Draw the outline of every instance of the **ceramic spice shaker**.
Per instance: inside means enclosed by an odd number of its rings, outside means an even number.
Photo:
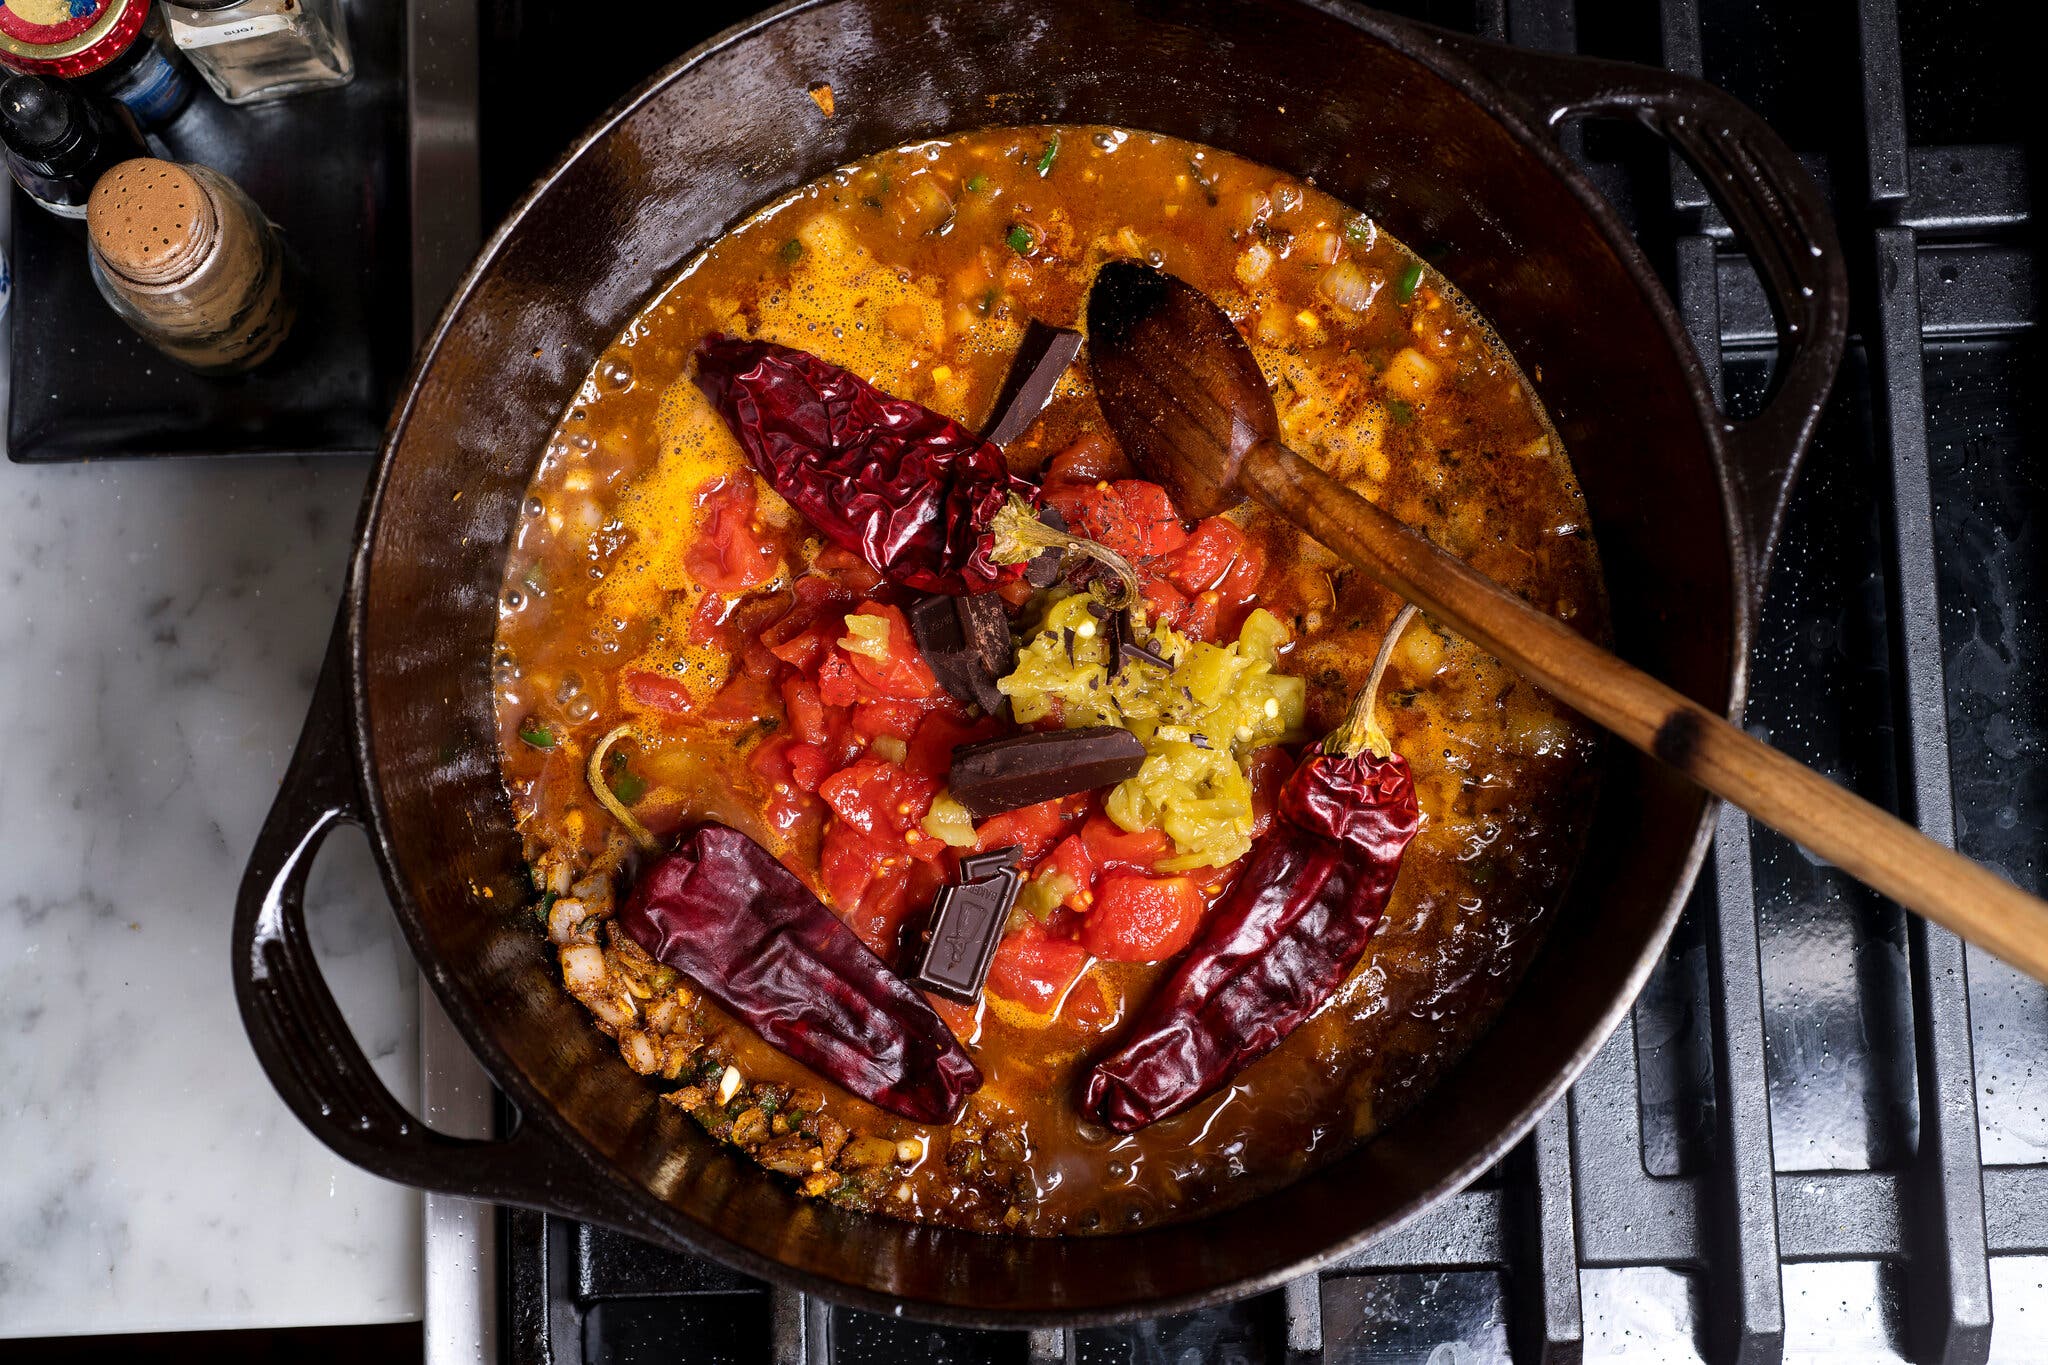
[[[0,81],[0,141],[4,141],[9,168],[22,189],[43,208],[64,217],[84,219],[90,192],[101,175],[124,160],[151,155],[127,107],[83,93],[64,81],[30,74],[17,74]]]
[[[287,251],[274,226],[233,182],[209,168],[145,158],[127,161],[101,177],[88,202],[88,237],[93,278],[110,305],[143,337],[172,358],[202,373],[229,374],[253,368],[272,355],[283,342],[295,318],[295,302]]]

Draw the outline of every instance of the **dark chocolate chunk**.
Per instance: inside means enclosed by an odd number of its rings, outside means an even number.
[[[992,593],[960,597],[924,596],[909,606],[908,615],[914,639],[942,688],[961,702],[978,706],[989,715],[1007,717],[1008,702],[995,683],[1015,668],[1015,645],[1001,599]]]
[[[1146,664],[1162,670],[1170,672],[1172,668],[1171,662],[1157,652],[1155,647],[1126,639],[1119,651],[1123,659]]]
[[[983,439],[1004,448],[1021,436],[1047,407],[1059,381],[1078,355],[1084,338],[1078,331],[1051,326],[1034,319],[1029,324],[996,401]]]
[[[972,683],[975,693],[972,700],[991,716],[1008,717],[1008,700],[996,686],[996,681],[1014,671],[1016,666],[1016,648],[1003,602],[996,593],[982,593],[953,598],[966,645],[977,666]]]
[[[1026,564],[1025,579],[1033,587],[1042,589],[1051,587],[1059,581],[1063,559],[1063,551],[1049,547]],[[1047,505],[1038,510],[1039,521],[1052,529],[1064,533],[1068,528],[1068,523],[1057,508]]]
[[[992,959],[1024,880],[1017,866],[1023,849],[1014,845],[961,859],[959,882],[942,887],[935,901],[920,966],[910,984],[969,1006],[975,1002],[983,987]]]
[[[1137,774],[1146,756],[1141,742],[1128,731],[1110,725],[1060,731],[1031,732],[955,748],[948,783],[953,795],[977,821],[1014,809],[1123,781]]]
[[[938,682],[945,691],[963,703],[972,704],[978,700],[974,676],[979,670],[978,657],[968,644],[958,610],[952,597],[940,595],[926,595],[912,603],[907,614],[915,641]]]

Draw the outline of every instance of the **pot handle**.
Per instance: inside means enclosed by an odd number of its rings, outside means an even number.
[[[573,1192],[600,1193],[596,1179],[564,1181],[565,1161],[581,1161],[536,1124],[524,1123],[502,1140],[464,1139],[440,1134],[407,1111],[380,1080],[344,1020],[317,964],[305,924],[304,893],[310,866],[327,837],[342,825],[365,826],[365,810],[348,739],[345,622],[337,623],[297,748],[244,872],[234,927],[234,975],[238,1003],[252,1047],[273,1085],[302,1123],[339,1155],[379,1176],[428,1191],[530,1206],[600,1222],[619,1218]]]
[[[1839,240],[1819,191],[1791,149],[1754,111],[1727,93],[1699,79],[1628,63],[1532,51],[1455,36],[1443,43],[1521,105],[1533,121],[1554,131],[1565,121],[1586,117],[1633,118],[1676,148],[1696,169],[1765,283],[1777,324],[1778,356],[1771,393],[1762,411],[1752,418],[1720,421],[1735,484],[1754,595],[1759,595],[1799,461],[1813,435],[1838,367],[1847,332],[1848,288]]]

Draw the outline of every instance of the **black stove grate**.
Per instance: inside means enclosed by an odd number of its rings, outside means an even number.
[[[1570,1094],[1502,1166],[1407,1227],[1280,1294],[1132,1328],[1005,1334],[933,1328],[836,1309],[600,1230],[520,1211],[507,1218],[510,1359],[520,1365],[649,1361],[1412,1362],[1903,1360],[1951,1365],[2048,1359],[2048,994],[1737,815],[1724,813],[1711,864],[1645,996]],[[2017,36],[2000,16],[1965,0],[1836,0],[1796,8],[1759,0],[1477,0],[1402,6],[1430,20],[1526,45],[1658,63],[1720,83],[1772,119],[1830,193],[1851,262],[1855,337],[1787,522],[1759,640],[1748,721],[1760,734],[2039,892],[2048,826],[2048,692],[2027,669],[2048,657],[2048,559],[2031,520],[2048,502],[2040,445],[2031,192]],[[1776,334],[1762,290],[1692,172],[1623,128],[1569,129],[1570,146],[1646,241],[1735,412],[1755,409],[1767,385]],[[496,0],[485,53],[545,24],[537,0]],[[488,80],[484,118],[488,185],[494,120]],[[733,16],[699,17],[690,42]]]

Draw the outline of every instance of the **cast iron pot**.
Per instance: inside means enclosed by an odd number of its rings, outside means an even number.
[[[490,668],[500,575],[530,470],[593,360],[655,287],[755,206],[863,154],[979,124],[1057,122],[1125,124],[1215,145],[1307,177],[1437,258],[1493,321],[1536,382],[1574,458],[1605,559],[1618,650],[1714,709],[1739,712],[1764,563],[1791,479],[1839,360],[1846,303],[1839,251],[1811,182],[1753,113],[1709,86],[1641,68],[1510,50],[1322,0],[1115,0],[1078,7],[1030,0],[813,0],[782,7],[689,53],[592,130],[510,216],[463,281],[425,349],[366,497],[343,613],[298,751],[250,863],[237,912],[234,972],[245,1022],[264,1068],[297,1115],[340,1154],[375,1173],[421,1188],[547,1209],[723,1261],[754,1275],[870,1309],[983,1326],[1083,1324],[1180,1311],[1277,1286],[1409,1218],[1493,1164],[1563,1093],[1636,996],[1678,915],[1710,837],[1710,800],[1654,763],[1611,744],[1589,847],[1545,947],[1491,1030],[1410,1114],[1353,1154],[1252,1204],[1130,1236],[1045,1240],[988,1238],[845,1213],[810,1201],[707,1139],[632,1072],[559,984],[554,954],[534,930],[519,845],[497,773]],[[367,829],[403,930],[447,1012],[521,1116],[509,1137],[463,1142],[430,1131],[390,1097],[349,1035],[315,966],[301,912],[307,866],[326,835],[342,823]],[[1729,423],[1648,265],[1596,190],[1560,155],[1553,129],[1585,114],[1635,118],[1670,139],[1700,170],[1757,261],[1779,309],[1781,383],[1760,417]],[[834,87],[837,115],[827,120],[804,92],[821,80]]]

